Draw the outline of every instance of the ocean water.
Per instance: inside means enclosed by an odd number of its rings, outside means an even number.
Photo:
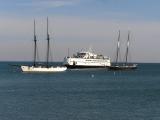
[[[11,66],[9,64],[20,64],[22,63],[6,62],[1,62],[0,65],[0,120],[159,120],[160,118],[160,64],[139,64],[139,68],[134,71],[108,71],[107,69],[77,70],[67,70],[66,72],[58,73],[35,73],[37,74],[29,73],[22,73],[19,68]]]

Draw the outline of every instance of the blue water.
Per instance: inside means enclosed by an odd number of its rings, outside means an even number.
[[[66,72],[58,73],[32,74],[22,73],[18,68],[10,66],[9,64],[22,64],[20,63],[13,63],[1,62],[0,65],[0,120],[159,120],[160,118],[160,64],[139,64],[139,68],[134,71],[122,71],[124,72],[116,71],[108,71],[107,69],[85,70],[67,70]]]

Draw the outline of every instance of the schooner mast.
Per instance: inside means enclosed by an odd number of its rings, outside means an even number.
[[[50,44],[50,38],[48,30],[48,16],[47,18],[47,54],[46,65],[47,69],[49,66],[49,54],[50,50],[49,52]]]
[[[117,48],[116,59],[116,64],[118,64],[118,61],[120,49],[120,29],[119,31],[118,40],[117,44]]]
[[[125,64],[127,64],[128,60],[128,56],[129,50],[130,40],[129,42],[130,38],[130,31],[128,31],[128,35],[127,44],[126,55],[126,59]]]
[[[36,66],[36,62],[37,50],[37,45],[36,32],[36,27],[35,23],[36,24],[34,19],[34,57],[33,66]]]

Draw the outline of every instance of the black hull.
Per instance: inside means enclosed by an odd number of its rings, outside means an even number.
[[[111,66],[110,65],[109,70],[133,70],[137,69],[137,66]]]
[[[72,69],[79,69],[92,68],[109,68],[106,66],[86,66],[74,65],[65,65],[67,68]]]

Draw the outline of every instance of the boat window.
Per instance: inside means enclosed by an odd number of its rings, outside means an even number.
[[[87,53],[79,53],[78,52],[77,57],[83,58],[86,54]]]

